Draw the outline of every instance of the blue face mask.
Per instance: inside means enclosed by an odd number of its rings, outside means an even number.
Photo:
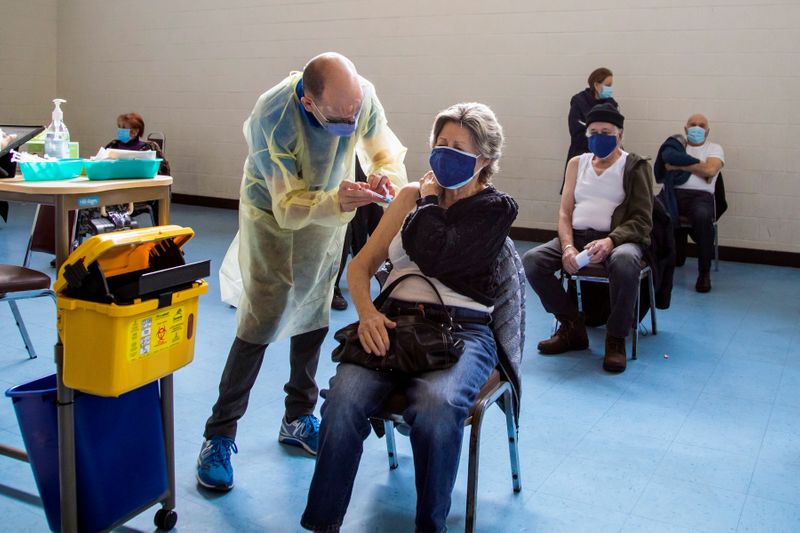
[[[117,139],[123,143],[128,143],[131,139],[131,131],[130,129],[122,128],[118,128],[117,133]]]
[[[479,171],[475,173],[475,167],[478,156],[452,148],[444,146],[440,146],[432,149],[429,159],[430,166],[434,173],[436,180],[442,188],[451,189],[457,189],[467,184]]]
[[[323,128],[329,133],[336,136],[345,137],[349,137],[353,135],[356,129],[358,118],[357,114],[353,123],[335,123],[327,122],[322,124]]]
[[[594,134],[588,138],[588,148],[593,154],[601,159],[608,157],[616,147],[617,143],[617,139],[616,135]]]
[[[612,97],[613,93],[613,87],[611,86],[603,85],[600,90],[599,97],[601,99],[608,99]]]
[[[688,141],[692,144],[698,145],[703,143],[705,139],[705,131],[702,127],[695,126],[687,128],[687,135]]]

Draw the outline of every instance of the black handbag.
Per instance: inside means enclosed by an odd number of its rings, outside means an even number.
[[[396,324],[396,328],[387,329],[390,341],[390,345],[386,355],[382,356],[367,353],[362,346],[358,334],[359,321],[346,326],[335,333],[334,337],[340,344],[332,353],[332,361],[356,364],[374,370],[416,375],[426,372],[448,368],[456,363],[464,350],[464,341],[453,334],[462,328],[453,321],[436,287],[424,276],[412,273],[403,275],[389,285],[373,302],[379,312],[394,288],[402,281],[413,276],[422,278],[432,287],[440,303],[441,312],[435,313],[435,317],[425,316],[425,312],[412,308],[385,315]]]

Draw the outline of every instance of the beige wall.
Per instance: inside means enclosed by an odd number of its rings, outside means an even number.
[[[47,104],[55,97],[57,73],[56,62],[57,34],[57,0],[0,0],[0,123],[13,124],[44,124],[49,121],[52,106]]]
[[[711,118],[711,138],[724,146],[727,158],[725,173],[730,209],[719,225],[723,245],[800,252],[800,181],[792,163],[800,159],[800,105],[795,97],[800,59],[800,2],[793,0],[618,0],[607,5],[588,0],[486,2],[482,0],[452,2],[363,0],[316,2],[274,0],[270,2],[191,0],[120,2],[73,0],[58,3],[58,92],[68,100],[65,118],[86,155],[114,136],[116,114],[133,109],[143,114],[149,129],[167,132],[169,157],[176,176],[176,193],[237,198],[245,147],[240,128],[258,95],[319,51],[338,50],[352,57],[361,72],[376,84],[394,130],[409,148],[407,163],[410,176],[420,176],[426,168],[428,130],[435,112],[459,100],[479,100],[494,107],[509,137],[497,184],[517,198],[521,207],[517,227],[555,228],[559,186],[568,144],[566,121],[569,97],[583,88],[587,74],[596,66],[607,65],[615,71],[615,94],[626,117],[625,147],[654,157],[661,140],[680,129],[690,112],[704,112]],[[51,95],[15,91],[10,97],[29,107],[38,102],[47,117]],[[34,74],[52,81],[52,60]]]

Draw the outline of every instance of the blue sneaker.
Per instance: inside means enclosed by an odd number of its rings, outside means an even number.
[[[197,472],[196,477],[199,484],[204,487],[212,490],[227,491],[233,487],[233,470],[230,459],[231,453],[239,453],[233,439],[222,436],[215,436],[208,440],[204,441],[197,463]]]
[[[316,456],[317,452],[319,437],[319,421],[314,415],[305,415],[300,417],[289,423],[284,415],[279,435],[279,442],[288,445],[299,447],[303,449],[311,455]]]

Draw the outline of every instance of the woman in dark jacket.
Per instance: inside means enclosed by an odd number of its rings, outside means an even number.
[[[117,138],[108,143],[104,148],[113,149],[135,151],[156,151],[156,158],[162,160],[158,173],[161,175],[171,175],[170,166],[157,142],[146,140],[142,140],[141,137],[144,133],[145,126],[142,117],[137,113],[127,113],[120,115],[117,119]]]
[[[589,111],[596,105],[600,103],[609,103],[618,109],[618,104],[612,96],[613,92],[613,75],[610,69],[603,67],[595,69],[589,76],[587,88],[573,96],[570,101],[570,109],[568,117],[568,124],[571,140],[567,158],[567,163],[575,156],[580,155],[589,151],[586,134],[586,117]],[[563,179],[561,189],[563,191]]]
[[[117,137],[108,143],[104,148],[109,149],[136,151],[154,151],[156,159],[162,159],[158,172],[159,175],[171,175],[170,166],[160,146],[154,141],[140,139],[146,129],[143,119],[138,113],[130,112],[117,116]],[[123,225],[129,224],[128,218],[144,213],[149,214],[153,225],[157,225],[158,217],[158,202],[154,201],[136,203],[131,214],[115,220],[124,220]],[[99,209],[81,210],[78,222],[78,235],[82,237],[96,233],[90,221],[99,216]],[[117,213],[123,213],[127,211],[128,206],[123,205],[106,206],[109,211]]]
[[[446,531],[446,520],[457,472],[465,419],[480,389],[499,361],[490,319],[498,294],[500,255],[518,208],[515,201],[489,184],[501,154],[502,131],[493,112],[483,104],[471,103],[454,105],[437,115],[431,136],[431,169],[417,182],[404,187],[386,211],[375,232],[349,266],[348,279],[359,318],[358,336],[366,352],[384,356],[389,348],[389,331],[396,326],[387,316],[413,312],[442,316],[437,297],[425,281],[414,277],[399,284],[381,309],[375,307],[370,297],[370,278],[387,255],[394,265],[387,284],[404,274],[417,274],[429,279],[438,289],[452,319],[461,325],[456,335],[464,344],[464,351],[454,366],[413,376],[399,376],[341,362],[332,380],[322,410],[318,457],[301,525],[315,531],[335,531],[341,526],[349,502],[365,438],[370,432],[369,417],[376,414],[394,387],[403,387],[410,402],[402,416],[411,427],[410,435],[417,480],[416,530],[438,532]]]

